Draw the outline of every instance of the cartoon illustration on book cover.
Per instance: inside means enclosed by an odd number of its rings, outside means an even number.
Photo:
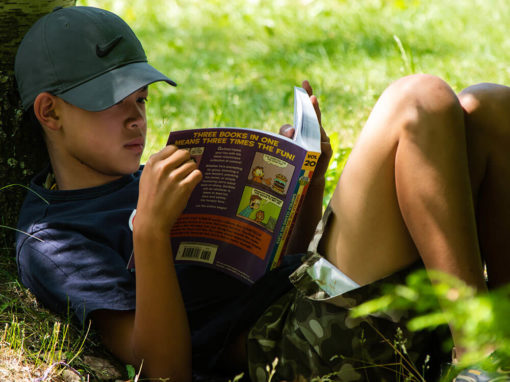
[[[287,162],[273,156],[259,152],[257,152],[252,163],[251,170],[248,179],[252,186],[262,189],[267,192],[274,192],[281,195],[286,195],[289,181],[292,177],[295,167]]]
[[[272,232],[277,221],[283,204],[283,201],[270,194],[255,188],[248,186],[244,188],[244,189],[238,209],[237,216],[243,218],[259,225]]]

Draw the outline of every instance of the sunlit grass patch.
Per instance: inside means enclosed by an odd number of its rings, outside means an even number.
[[[150,121],[150,135],[144,159],[164,146],[170,130],[215,126],[241,126],[276,131],[282,124],[292,122],[292,86],[300,84],[303,79],[309,79],[319,98],[323,114],[323,124],[328,132],[337,136],[334,149],[351,148],[373,105],[386,86],[401,76],[417,72],[426,72],[443,77],[458,91],[470,84],[483,81],[508,83],[510,76],[510,46],[503,15],[510,15],[510,3],[503,0],[458,0],[447,2],[439,0],[345,1],[331,0],[237,0],[226,2],[218,0],[161,1],[79,0],[80,4],[98,5],[117,12],[131,24],[144,44],[150,62],[177,82],[179,86],[175,89],[160,83],[152,87],[149,104]],[[331,189],[338,178],[330,177]]]
[[[15,265],[5,257],[10,252],[2,251],[2,259],[0,266],[0,381],[34,381],[45,376],[44,381],[58,381],[62,373],[77,373],[84,377],[88,375],[97,376],[99,371],[91,369],[86,357],[93,354],[110,360],[108,352],[101,346],[97,335],[70,319],[50,313],[39,305],[31,293],[21,286],[16,279]]]

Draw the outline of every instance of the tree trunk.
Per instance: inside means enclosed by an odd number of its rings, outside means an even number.
[[[14,78],[14,59],[17,48],[23,36],[30,26],[41,16],[51,11],[56,7],[73,5],[76,0],[2,0],[0,4],[0,152],[0,265],[9,266],[13,265],[14,230],[16,226],[18,212],[26,190],[18,185],[27,185],[31,177],[47,163],[47,154],[39,131],[28,124],[28,120],[24,116]]]

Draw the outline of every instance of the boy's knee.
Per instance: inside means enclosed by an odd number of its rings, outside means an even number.
[[[455,93],[447,83],[438,77],[426,74],[416,74],[401,78],[393,83],[382,96],[390,99],[388,100],[395,105],[395,112],[400,114],[404,121],[399,125],[408,133],[415,134],[434,131],[439,128],[443,129],[447,126],[453,128],[463,125],[463,113],[458,99]]]
[[[469,113],[492,110],[494,111],[500,108],[508,111],[508,105],[510,101],[510,87],[492,83],[480,83],[468,87],[459,93],[459,99],[465,111]]]
[[[510,137],[510,107],[510,87],[489,83],[480,83],[469,87],[463,90],[459,95],[460,104],[464,110],[468,129],[483,130],[484,134],[494,135],[499,138],[506,137]]]
[[[417,74],[398,79],[392,86],[397,87],[393,92],[397,92],[399,96],[408,107],[416,109],[420,116],[431,115],[438,116],[454,114],[459,114],[461,110],[457,97],[449,85],[444,81],[438,77],[426,74]]]

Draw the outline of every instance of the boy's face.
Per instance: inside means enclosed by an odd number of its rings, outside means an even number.
[[[64,132],[64,139],[60,144],[66,152],[67,160],[78,168],[83,165],[87,171],[100,176],[113,178],[135,172],[139,167],[141,157],[144,148],[147,129],[145,104],[149,90],[145,87],[135,92],[117,104],[105,110],[97,112],[86,111],[62,101],[59,116]]]

